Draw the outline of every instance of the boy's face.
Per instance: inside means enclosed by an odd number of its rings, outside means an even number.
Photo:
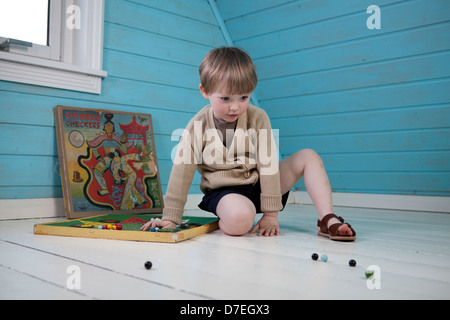
[[[251,93],[246,94],[234,95],[225,94],[218,92],[207,94],[202,86],[200,84],[200,90],[204,98],[209,99],[211,105],[213,109],[215,118],[220,121],[233,122],[237,120],[247,109],[249,105],[249,101]]]

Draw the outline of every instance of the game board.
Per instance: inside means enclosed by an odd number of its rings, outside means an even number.
[[[139,231],[142,226],[153,218],[156,219],[161,218],[161,214],[118,214],[116,213],[76,219],[34,225],[34,234],[76,237],[93,238],[123,240],[174,243],[186,240],[196,236],[210,232],[218,229],[218,219],[211,217],[183,217],[183,222],[175,229],[152,231]],[[106,225],[111,227],[120,225],[122,230],[104,229],[98,229]]]
[[[61,179],[66,217],[69,219],[87,217],[114,212],[129,214],[162,213],[164,205],[152,125],[152,117],[148,114],[70,107],[66,106],[56,106],[54,111]]]

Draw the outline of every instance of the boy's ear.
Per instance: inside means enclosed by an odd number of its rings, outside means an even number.
[[[204,88],[200,83],[199,86],[202,96],[206,99],[209,99],[209,96],[206,92]]]

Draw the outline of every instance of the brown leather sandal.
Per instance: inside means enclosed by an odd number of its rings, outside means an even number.
[[[317,225],[319,229],[318,235],[320,236],[327,237],[332,240],[339,241],[354,241],[356,238],[356,233],[350,224],[344,223],[344,219],[335,215],[334,213],[327,214],[322,220],[318,220]],[[352,236],[341,236],[337,235],[337,231],[341,225],[346,224],[352,232]],[[328,222],[331,218],[337,218],[342,223],[336,223],[332,225],[328,228],[327,226]]]

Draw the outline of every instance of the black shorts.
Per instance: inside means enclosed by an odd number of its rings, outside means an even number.
[[[261,208],[261,204],[260,200],[261,190],[259,181],[254,185],[247,185],[229,186],[223,187],[207,192],[204,196],[201,202],[198,206],[201,209],[206,211],[211,212],[217,215],[216,210],[218,204],[222,197],[226,196],[225,195],[234,193],[242,195],[248,198],[255,206],[257,213],[262,213]],[[289,195],[289,191],[282,196],[282,204],[283,208],[280,210],[283,210],[287,202]]]

